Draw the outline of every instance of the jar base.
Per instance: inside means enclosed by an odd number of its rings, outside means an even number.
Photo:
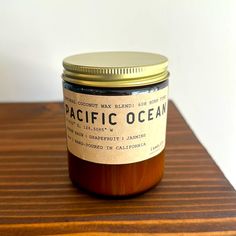
[[[164,170],[164,149],[160,154],[144,161],[135,163],[119,165],[111,165],[94,163],[83,160],[74,155],[68,151],[68,155],[69,175],[72,182],[74,186],[86,192],[94,195],[98,197],[107,198],[127,198],[136,196],[141,194],[155,187],[161,180],[163,176]]]
[[[146,192],[150,191],[158,186],[161,181],[163,177],[163,176],[161,177],[159,181],[152,186],[139,192],[133,193],[126,195],[112,195],[100,193],[94,192],[81,186],[80,185],[80,184],[76,182],[69,176],[72,184],[73,184],[73,186],[83,193],[99,199],[116,200],[114,199],[118,200],[127,199],[137,197],[141,195],[146,193]]]

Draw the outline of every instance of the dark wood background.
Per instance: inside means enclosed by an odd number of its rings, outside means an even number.
[[[120,235],[142,235],[154,233],[158,235],[236,235],[236,193],[204,148],[199,142],[185,122],[172,102],[169,103],[169,111],[166,156],[166,167],[164,179],[159,186],[144,194],[131,199],[121,200],[114,200],[100,199],[82,192],[73,187],[68,178],[63,107],[61,103],[0,104],[0,235],[25,235],[112,235],[116,233]]]

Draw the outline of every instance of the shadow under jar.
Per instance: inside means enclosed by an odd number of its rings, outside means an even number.
[[[167,109],[168,103],[168,83],[167,58],[158,54],[139,52],[98,52],[71,56],[64,59],[63,64],[65,69],[62,76],[63,80],[63,85],[68,154],[69,174],[72,182],[77,186],[92,193],[107,196],[120,197],[129,196],[144,192],[159,183],[164,173],[164,154],[166,134]]]

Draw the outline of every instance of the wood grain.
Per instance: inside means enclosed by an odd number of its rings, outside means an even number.
[[[167,236],[174,235],[189,236],[196,235],[200,236],[219,235],[236,235],[236,193],[212,159],[187,125],[172,102],[170,102],[168,124],[165,177],[159,186],[144,194],[134,198],[123,200],[116,200],[100,199],[85,193],[73,187],[68,177],[65,137],[63,105],[59,103],[26,103],[0,104],[0,235],[62,235],[149,235],[153,234]]]

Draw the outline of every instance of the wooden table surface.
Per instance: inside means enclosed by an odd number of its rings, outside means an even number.
[[[145,235],[154,234],[166,236],[173,235],[236,235],[236,193],[212,159],[191,131],[172,102],[170,102],[168,124],[166,158],[166,169],[164,178],[159,186],[138,197],[124,200],[113,200],[99,199],[82,192],[73,187],[68,177],[65,137],[63,105],[59,103],[0,104],[0,236],[17,235],[40,235]]]

